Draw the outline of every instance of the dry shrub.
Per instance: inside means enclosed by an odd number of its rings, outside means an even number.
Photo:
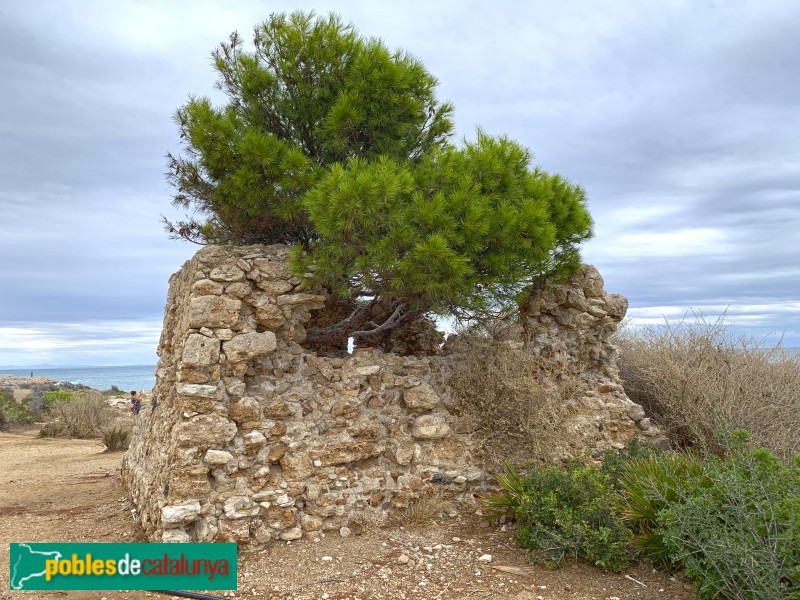
[[[709,439],[715,428],[742,428],[749,431],[755,444],[766,447],[785,459],[800,451],[800,356],[788,354],[779,343],[766,349],[753,338],[732,336],[723,316],[711,321],[701,314],[694,314],[694,319],[639,329],[627,327],[617,334],[615,342],[622,350],[619,365],[627,394],[635,402],[640,403],[678,447],[695,444],[702,437]]]
[[[51,408],[51,414],[65,426],[64,432],[66,436],[78,438],[91,438],[100,436],[103,428],[109,424],[113,417],[113,412],[103,396],[99,392],[91,391],[75,392],[72,399],[59,401]]]
[[[368,531],[382,528],[386,523],[386,515],[380,510],[375,510],[363,509],[352,516],[348,523],[348,526],[354,535],[360,535]]]
[[[455,508],[451,498],[446,495],[446,493],[440,490],[431,488],[428,492],[410,501],[409,505],[399,516],[399,520],[402,524],[423,527],[433,525],[439,517],[453,512]]]
[[[51,421],[53,422],[48,422],[43,425],[39,433],[39,437],[48,438],[52,438],[61,436],[64,432],[65,426],[62,422],[56,421]]]
[[[507,343],[496,343],[486,335],[460,334],[458,353],[453,355],[454,374],[448,382],[454,393],[455,411],[459,416],[474,421],[483,442],[484,457],[489,468],[497,468],[507,461],[520,465],[530,460],[546,461],[567,454],[567,437],[563,432],[564,405],[582,394],[586,384],[570,374],[566,365],[552,362]]]
[[[101,439],[106,448],[106,452],[110,452],[127,449],[129,444],[130,432],[123,428],[114,426],[101,431]]]

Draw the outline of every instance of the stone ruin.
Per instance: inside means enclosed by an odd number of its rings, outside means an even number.
[[[401,355],[376,348],[358,348],[351,354],[324,356],[303,346],[308,323],[319,322],[327,297],[308,288],[306,280],[292,276],[287,265],[287,246],[212,247],[203,248],[171,278],[153,393],[158,402],[139,413],[130,446],[123,460],[122,476],[146,535],[153,541],[231,541],[257,548],[276,540],[296,540],[309,533],[338,529],[344,536],[367,518],[379,522],[437,487],[458,501],[467,501],[493,480],[481,452],[481,435],[459,408],[458,398],[449,382],[469,344],[450,342],[433,354]],[[657,439],[659,435],[640,407],[626,398],[615,365],[616,348],[607,341],[628,308],[624,296],[606,294],[600,274],[588,264],[568,284],[535,292],[522,310],[522,339],[498,344],[506,352],[533,353],[554,364],[568,365],[567,376],[581,381],[581,395],[565,402],[558,426],[567,451],[558,456],[528,457],[556,461],[624,445],[633,436]]]

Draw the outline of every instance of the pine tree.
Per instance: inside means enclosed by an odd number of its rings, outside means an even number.
[[[229,99],[224,107],[214,107],[208,98],[192,98],[175,113],[185,151],[182,156],[169,156],[169,180],[176,189],[173,204],[196,210],[205,219],[166,224],[173,235],[201,243],[283,243],[295,246],[293,265],[300,273],[312,268],[319,283],[325,285],[353,308],[351,316],[324,330],[308,331],[311,339],[345,339],[351,335],[369,337],[398,325],[406,319],[425,314],[451,315],[465,319],[514,308],[528,287],[545,277],[571,274],[579,265],[578,244],[591,236],[591,222],[582,188],[532,166],[529,150],[507,137],[493,137],[479,130],[474,142],[452,143],[452,105],[435,99],[436,80],[415,57],[403,51],[391,51],[379,40],[365,38],[338,17],[299,12],[273,15],[255,29],[250,52],[236,32],[213,52],[219,88]]]

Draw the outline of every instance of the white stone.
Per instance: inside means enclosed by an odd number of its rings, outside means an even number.
[[[229,383],[225,386],[227,390],[230,395],[239,397],[243,396],[246,390],[246,384],[240,380],[236,382]]]
[[[478,561],[487,562],[491,562],[493,558],[492,555],[488,554],[482,554],[478,559]]]
[[[378,365],[370,365],[368,366],[362,366],[356,368],[356,372],[360,375],[364,376],[368,376],[376,374],[380,372],[381,367]]]
[[[419,417],[415,420],[412,433],[413,437],[419,439],[440,439],[445,437],[450,433],[450,428],[446,421],[441,415],[435,414],[427,414]]]
[[[185,396],[207,398],[215,398],[217,393],[217,385],[194,384],[188,383],[178,383],[177,386],[178,393]]]
[[[295,527],[288,530],[284,531],[279,534],[279,539],[286,541],[291,541],[298,540],[302,538],[303,534],[301,527]]]
[[[250,431],[243,436],[244,438],[245,445],[250,446],[257,446],[262,445],[266,443],[266,438],[263,434],[258,431]]]
[[[207,464],[214,467],[221,466],[226,464],[233,460],[233,455],[226,451],[209,449],[206,453],[203,460]]]
[[[351,529],[346,526],[344,526],[339,529],[340,537],[345,538],[349,537],[352,533]]]
[[[162,542],[167,543],[185,543],[193,541],[191,537],[184,529],[170,529],[164,531],[162,535]]]
[[[237,519],[256,516],[260,513],[261,507],[252,501],[249,497],[243,496],[232,496],[225,501],[223,508],[226,517],[230,519]]]
[[[200,504],[198,500],[190,500],[166,506],[161,509],[161,521],[164,526],[173,525],[186,525],[196,520],[199,515],[200,509]]]

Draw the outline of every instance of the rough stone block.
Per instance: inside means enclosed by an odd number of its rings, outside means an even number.
[[[220,341],[200,334],[190,334],[187,338],[183,348],[182,360],[185,365],[196,366],[208,366],[219,362],[220,345]]]
[[[279,539],[286,541],[292,541],[301,539],[303,536],[303,532],[301,527],[295,527],[288,530],[284,531],[279,534]]]
[[[419,439],[439,439],[447,436],[450,432],[450,427],[444,418],[438,414],[421,415],[415,420],[412,433],[413,437]]]
[[[304,293],[282,295],[276,299],[279,306],[287,306],[304,305],[308,309],[320,309],[324,307],[325,296],[321,295]]]
[[[353,440],[339,439],[339,440],[328,442],[320,448],[319,458],[323,467],[352,463],[374,457],[380,455],[386,449],[383,445],[375,441],[369,440]]]
[[[285,318],[282,312],[278,306],[270,302],[265,298],[261,298],[254,304],[257,323],[269,328],[276,329],[282,326],[285,322]]]
[[[421,383],[420,385],[403,390],[403,399],[406,406],[412,411],[421,412],[428,411],[440,405],[440,398],[431,385],[427,383]]]
[[[263,413],[265,418],[276,420],[283,419],[291,414],[291,409],[288,403],[284,400],[280,399],[276,399],[268,403],[264,406]]]
[[[227,519],[223,518],[218,520],[218,531],[216,541],[221,542],[230,542],[243,543],[249,541],[250,533],[250,525],[247,519]]]
[[[363,437],[376,439],[385,437],[387,433],[386,427],[381,422],[379,418],[375,416],[363,417],[355,419],[347,425],[347,433],[353,437]]]
[[[237,325],[242,301],[222,296],[201,296],[190,299],[190,327],[199,328],[203,327],[218,328],[232,328]]]
[[[243,436],[245,446],[250,448],[262,446],[266,443],[266,438],[263,434],[258,431],[250,431]]]
[[[161,541],[164,543],[184,543],[191,542],[192,540],[191,536],[183,529],[168,529],[163,532]]]
[[[232,282],[241,281],[245,278],[243,270],[237,266],[229,264],[225,264],[218,267],[213,268],[209,276],[211,280],[225,282]]]
[[[268,526],[277,529],[282,530],[291,528],[295,526],[297,522],[297,518],[295,512],[290,509],[283,508],[276,506],[272,506],[266,510],[265,519]]]
[[[228,406],[228,413],[231,418],[240,423],[259,420],[261,417],[259,402],[254,398],[248,396],[240,398],[236,401],[230,402]]]
[[[291,273],[287,263],[283,261],[279,261],[266,258],[258,258],[253,261],[254,266],[258,269],[262,277],[269,279],[288,279],[291,277]]]
[[[233,439],[237,431],[236,424],[228,419],[216,414],[202,414],[194,417],[177,425],[175,429],[178,443],[183,446],[190,445],[206,446],[211,445],[222,445]]]
[[[283,476],[287,481],[307,479],[314,471],[314,467],[310,458],[306,453],[286,453],[280,460]]]
[[[218,385],[210,385],[187,383],[179,383],[177,386],[177,390],[179,394],[189,397],[206,398],[212,399],[216,398],[218,390]]]
[[[230,340],[222,343],[223,351],[230,362],[237,362],[250,360],[256,357],[274,352],[277,346],[276,338],[274,333],[269,331],[261,333],[243,333],[235,336]]]
[[[186,500],[181,502],[163,507],[161,511],[161,519],[162,525],[166,528],[177,525],[188,525],[198,518],[200,510],[200,504],[198,500]]]
[[[192,292],[194,296],[215,295],[222,295],[224,287],[221,283],[207,279],[202,279],[194,282],[192,286]]]
[[[226,451],[210,449],[205,453],[204,460],[205,463],[213,467],[221,466],[227,464],[233,460],[233,455]]]
[[[246,496],[234,496],[227,499],[224,503],[223,508],[225,515],[228,519],[239,519],[257,516],[261,511],[261,507],[253,502],[252,499]]]

